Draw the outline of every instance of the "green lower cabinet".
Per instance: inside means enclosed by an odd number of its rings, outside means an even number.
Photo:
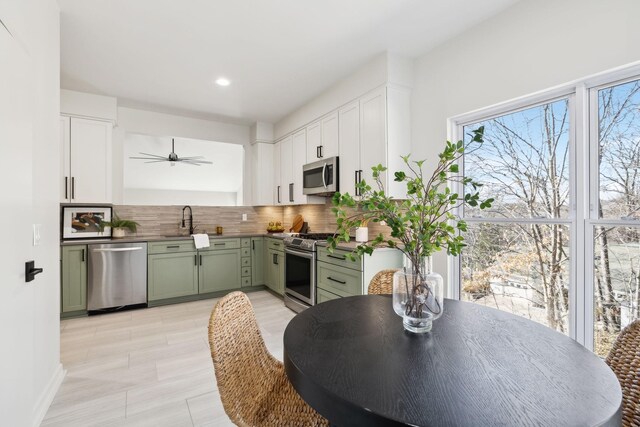
[[[340,296],[362,295],[362,272],[357,270],[332,264],[320,261],[317,261],[317,287]]]
[[[252,286],[265,285],[265,246],[264,238],[251,238],[251,261],[252,265],[251,274],[251,282]]]
[[[318,288],[317,291],[316,300],[317,298],[317,304],[335,299],[341,298],[341,297],[337,295],[327,291],[320,288]]]
[[[198,260],[196,252],[188,252],[184,253],[154,254],[148,256],[148,301],[152,301],[198,294]]]
[[[280,295],[284,295],[284,256],[283,252],[271,249],[269,249],[267,259],[267,281],[266,285],[272,290]]]
[[[87,304],[86,298],[87,294],[87,245],[62,246],[62,253],[61,278],[61,309],[63,313],[87,310]]]
[[[198,254],[199,258],[199,292],[200,294],[241,288],[241,251],[238,249],[227,250],[205,251]]]

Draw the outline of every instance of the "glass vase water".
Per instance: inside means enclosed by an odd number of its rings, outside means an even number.
[[[402,317],[405,330],[415,333],[425,333],[431,331],[433,321],[440,317],[443,311],[443,279],[441,275],[432,271],[430,259],[422,258],[415,263],[406,258],[404,268],[393,275],[393,306],[395,313]]]

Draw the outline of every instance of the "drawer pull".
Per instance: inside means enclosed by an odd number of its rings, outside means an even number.
[[[177,249],[181,247],[178,245],[170,245],[165,247],[168,249]]]
[[[334,282],[341,284],[343,284],[343,285],[347,283],[346,281],[343,281],[332,278],[333,277],[328,276],[327,279]]]
[[[271,244],[274,246],[280,246],[280,243],[274,242]]]
[[[331,255],[333,254],[328,254],[327,257],[344,261],[345,259],[346,261],[346,257],[345,255],[341,256]]]
[[[227,244],[225,243],[215,243],[214,246],[224,246]]]

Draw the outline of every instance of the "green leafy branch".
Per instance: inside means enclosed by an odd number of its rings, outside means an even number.
[[[461,233],[467,231],[467,223],[456,215],[459,207],[466,205],[485,209],[491,207],[494,198],[480,199],[479,189],[482,184],[460,175],[458,162],[465,152],[463,140],[456,143],[447,141],[432,175],[426,177],[423,170],[424,160],[410,162],[410,155],[402,157],[409,173],[398,171],[394,173],[394,182],[405,182],[407,199],[398,200],[386,195],[381,176],[388,169],[380,164],[372,167],[373,186],[362,180],[356,186],[361,196],[356,198],[347,193],[336,192],[332,199],[332,211],[336,218],[337,230],[333,238],[328,238],[328,246],[330,251],[334,250],[340,242],[349,242],[352,229],[368,222],[380,223],[384,221],[389,228],[391,238],[386,238],[381,232],[374,238],[357,246],[350,255],[351,259],[367,254],[372,254],[374,249],[381,247],[396,248],[405,254],[417,269],[420,264],[420,260],[444,249],[451,255],[459,255],[464,245],[464,238]],[[483,142],[484,126],[472,131],[470,144]],[[451,189],[451,183],[459,183],[465,188],[473,189],[468,194],[460,195]]]

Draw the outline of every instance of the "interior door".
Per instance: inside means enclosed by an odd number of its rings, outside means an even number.
[[[0,394],[3,398],[0,404],[0,414],[30,414],[33,408],[29,406],[33,401],[32,387],[24,386],[34,380],[31,376],[24,376],[25,370],[14,368],[21,366],[33,366],[34,315],[32,311],[25,311],[23,307],[34,307],[34,288],[38,282],[25,283],[25,262],[33,259],[32,234],[33,209],[32,176],[33,126],[35,109],[31,60],[20,44],[0,24],[0,51],[2,55],[0,70],[0,138],[5,164],[0,169],[0,180],[2,187],[1,207],[3,224],[3,243],[0,250],[0,308],[0,322],[12,326],[3,329],[3,349],[0,353]],[[3,419],[9,425],[26,425],[19,422]]]

